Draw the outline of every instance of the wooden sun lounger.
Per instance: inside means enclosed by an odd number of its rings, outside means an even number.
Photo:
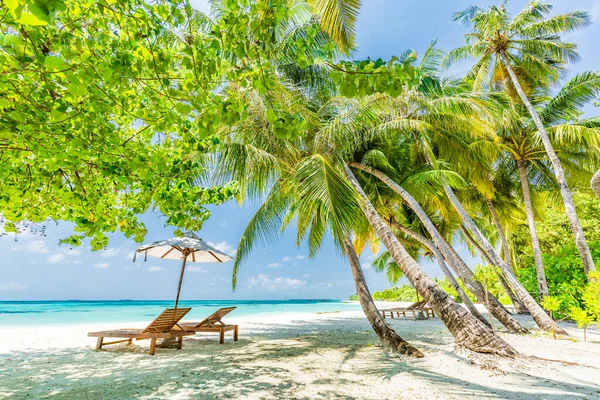
[[[88,333],[88,337],[98,337],[97,342],[96,349],[100,350],[103,345],[107,345],[128,342],[130,345],[134,339],[138,340],[151,339],[149,354],[155,355],[156,342],[158,338],[163,339],[177,338],[177,348],[181,350],[183,341],[183,336],[196,334],[194,332],[175,328],[180,320],[192,309],[190,308],[178,308],[176,309],[166,309],[153,321],[144,329],[123,329],[95,332]],[[124,338],[126,339],[109,342],[103,342],[105,337]]]
[[[435,317],[433,310],[425,301],[419,301],[421,302],[416,302],[406,307],[402,308],[395,308],[383,310],[379,310],[385,319],[388,313],[391,318],[394,318],[394,314],[396,314],[396,317],[404,316],[405,320],[407,318],[407,314],[411,314],[413,320],[417,319],[417,312],[423,312],[427,318]]]
[[[221,308],[201,322],[182,322],[178,324],[179,327],[187,331],[202,332],[219,332],[219,340],[220,344],[224,343],[225,332],[229,331],[233,331],[233,337],[234,341],[238,341],[238,325],[231,325],[225,324],[222,320],[222,318],[234,310],[237,307],[228,307],[226,308]]]

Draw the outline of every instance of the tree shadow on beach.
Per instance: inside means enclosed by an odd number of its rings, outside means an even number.
[[[446,398],[487,398],[504,399],[523,398],[523,393],[505,382],[500,390],[505,376],[494,377],[492,386],[452,375],[436,365],[436,358],[443,358],[448,366],[454,363],[464,369],[481,373],[481,367],[474,364],[468,355],[453,351],[453,340],[439,321],[395,321],[391,323],[402,336],[425,352],[425,360],[388,355],[379,347],[377,338],[363,318],[329,318],[315,321],[294,321],[290,324],[256,326],[240,331],[240,342],[233,342],[229,337],[221,346],[214,336],[185,337],[183,350],[159,349],[154,357],[147,354],[147,344],[119,345],[100,351],[84,348],[14,354],[0,359],[0,397],[14,398],[87,399],[120,398],[142,399],[177,398],[225,399],[236,398],[338,398],[384,399],[441,397]],[[519,377],[530,396],[553,400],[600,395],[600,388],[584,380],[567,383],[528,374],[525,367],[522,374],[517,368],[505,373],[508,377]],[[419,396],[405,392],[397,385],[403,383],[408,377],[419,390]],[[385,385],[395,389],[374,391],[376,385]],[[422,323],[428,324],[424,331]]]

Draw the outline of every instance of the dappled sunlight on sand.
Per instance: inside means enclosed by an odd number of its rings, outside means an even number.
[[[454,348],[453,339],[438,319],[424,321],[390,320],[391,325],[405,338],[426,353],[424,359],[412,359],[390,355],[383,352],[365,319],[357,315],[337,314],[315,318],[292,320],[280,323],[270,320],[247,322],[240,327],[240,342],[234,342],[228,336],[224,345],[219,345],[214,335],[185,337],[183,350],[158,348],[155,357],[147,356],[147,343],[134,341],[133,345],[122,344],[99,351],[92,350],[93,340],[87,342],[87,347],[54,348],[48,350],[14,351],[0,357],[0,398],[98,399],[102,398],[171,399],[214,398],[261,398],[460,399],[541,399],[600,398],[600,333],[596,330],[588,331],[589,342],[553,339],[536,333],[525,336],[501,335],[525,356],[514,360],[503,360],[478,355]],[[572,325],[566,325],[570,332],[577,332]]]

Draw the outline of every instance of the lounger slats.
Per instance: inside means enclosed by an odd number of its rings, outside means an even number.
[[[196,334],[190,330],[183,330],[177,327],[177,324],[192,308],[178,308],[176,309],[166,309],[153,321],[144,329],[120,329],[108,331],[96,332],[92,332],[88,333],[88,337],[98,337],[96,349],[100,350],[103,345],[114,344],[125,342],[132,343],[133,339],[139,340],[150,339],[151,341],[149,354],[154,356],[157,339],[177,338],[177,348],[181,350],[183,342],[183,336]],[[112,341],[106,343],[102,340],[106,337],[126,338],[127,340]]]
[[[167,309],[156,318],[144,331],[144,333],[154,332],[158,333],[163,332],[167,332],[173,328],[192,308],[178,308],[176,309]]]
[[[225,308],[221,308],[199,323],[195,322],[182,322],[177,325],[180,328],[184,330],[191,330],[197,332],[219,332],[219,341],[222,345],[224,342],[224,334],[229,331],[233,331],[233,337],[234,341],[238,341],[238,325],[231,325],[225,324],[222,320],[223,317],[233,311],[237,307],[229,307]]]

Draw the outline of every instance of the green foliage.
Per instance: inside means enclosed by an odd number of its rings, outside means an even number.
[[[561,302],[559,298],[551,296],[546,296],[540,303],[544,309],[551,312],[551,314],[559,310],[561,306]]]
[[[242,96],[225,96],[220,90],[226,83],[235,82],[240,91],[269,92],[276,81],[274,60],[279,57],[281,34],[288,26],[290,9],[286,0],[229,0],[216,10],[214,20],[194,10],[187,1],[161,0],[150,2],[142,0],[117,1],[4,0],[7,10],[0,21],[0,157],[2,163],[0,205],[5,231],[14,230],[20,221],[40,223],[50,220],[75,222],[75,234],[65,241],[77,245],[86,237],[92,237],[91,246],[97,250],[108,243],[105,233],[119,230],[138,241],[144,240],[146,229],[136,216],[153,207],[166,216],[166,223],[187,230],[199,230],[210,213],[203,205],[223,203],[237,193],[236,184],[210,187],[199,187],[194,180],[205,171],[202,155],[212,151],[219,143],[216,134],[241,120],[247,112]],[[278,127],[279,136],[297,135],[303,124],[302,118],[292,114],[281,114],[273,121],[289,128],[289,132]],[[301,41],[317,51],[322,43],[313,43],[320,30],[307,29]],[[315,60],[300,51],[285,55],[293,63],[301,58],[307,66]],[[320,54],[327,56],[332,50],[323,48]]]
[[[540,242],[542,253],[552,255],[559,254],[566,246],[573,245],[573,238],[568,219],[564,211],[560,207],[556,207],[552,201],[545,201],[537,211],[543,218],[535,222]],[[600,242],[600,225],[597,218],[600,214],[600,199],[589,193],[579,192],[574,192],[573,197],[577,211],[577,213],[588,242]],[[528,265],[533,263],[531,255],[529,233],[525,225],[515,231],[511,239],[518,265]],[[600,260],[600,255],[595,255],[595,261]]]
[[[404,285],[383,290],[384,291],[378,291],[373,293],[373,299],[380,301],[414,302],[418,301],[417,300],[417,294],[415,289],[411,286],[404,284]]]
[[[353,301],[359,301],[360,299],[358,295],[359,294],[353,294],[349,296],[348,300]]]
[[[586,281],[585,273],[578,252],[574,245],[567,245],[559,249],[555,255],[544,254],[543,259],[549,291],[550,295],[559,298],[563,306],[557,311],[557,316],[562,317],[566,316],[571,308],[578,305],[582,300],[582,296]],[[536,270],[534,264],[518,270],[519,278],[523,285],[532,295],[537,296],[538,294]],[[600,249],[600,242],[588,242],[593,255],[598,256]]]
[[[412,52],[401,58],[394,56],[387,62],[380,59],[374,61],[370,59],[357,61],[344,61],[332,66],[331,78],[339,87],[340,95],[347,97],[362,97],[378,93],[385,93],[393,97],[399,96],[405,87],[413,87],[418,85],[421,79],[417,69],[412,65],[416,58],[416,53]]]
[[[570,316],[572,320],[574,320],[577,324],[578,328],[583,328],[594,323],[594,315],[590,314],[586,311],[578,307],[573,307],[570,312]]]
[[[546,277],[550,295],[559,298],[562,306],[556,312],[556,317],[563,318],[569,315],[573,307],[578,307],[582,304],[586,281],[585,272],[575,244],[567,217],[561,209],[554,206],[550,200],[542,204],[538,211],[544,218],[535,222],[543,255]],[[593,259],[597,264],[600,260],[600,228],[596,220],[600,214],[600,200],[589,193],[575,192],[573,196],[580,221],[584,230]],[[525,225],[515,230],[511,238],[513,245],[514,255],[520,268],[516,272],[524,287],[535,297],[538,296],[537,276],[530,246],[529,231]]]
[[[451,285],[449,280],[445,277],[441,279],[435,278],[434,280],[447,294],[451,296],[453,300],[459,303],[463,302],[462,301],[462,300],[455,289]],[[470,298],[472,297],[468,291],[465,291]],[[471,299],[473,300],[475,298],[474,297]],[[460,286],[461,282],[459,282]]]
[[[600,273],[598,272],[588,274],[588,282],[584,290],[582,298],[583,304],[587,312],[594,316],[595,320],[600,328]]]

